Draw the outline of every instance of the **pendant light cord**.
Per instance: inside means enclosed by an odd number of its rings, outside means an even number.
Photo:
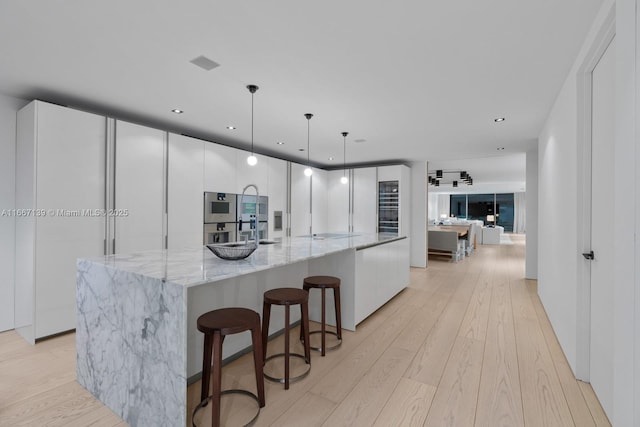
[[[342,132],[343,140],[343,176],[346,177],[346,137],[348,134],[348,132]]]
[[[254,92],[251,93],[252,100],[251,105],[252,105],[251,110],[251,152],[253,156],[254,154]]]

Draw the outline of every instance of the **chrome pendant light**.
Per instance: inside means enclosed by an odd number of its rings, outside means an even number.
[[[346,175],[346,138],[348,134],[348,132],[342,132],[343,140],[343,178],[342,176],[340,180],[342,184],[346,184],[348,183],[348,179]]]
[[[254,94],[259,88],[255,85],[248,85],[247,88],[251,94],[251,151],[251,155],[247,159],[247,163],[251,166],[257,165],[257,158],[254,154],[254,98]]]
[[[308,159],[307,160],[307,167],[304,171],[305,176],[310,176],[314,173],[313,172],[310,166],[310,120],[313,116],[313,114],[309,113],[304,114],[304,115],[308,121],[308,138],[307,155]]]

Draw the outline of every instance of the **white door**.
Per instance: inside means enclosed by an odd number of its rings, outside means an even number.
[[[613,262],[613,232],[611,222],[613,218],[621,218],[619,212],[614,212],[614,200],[611,185],[613,178],[614,109],[615,77],[615,38],[609,46],[594,69],[592,75],[592,147],[591,234],[591,247],[594,253],[594,259],[590,262],[591,272],[590,381],[593,388],[609,418],[612,419],[613,399],[613,291],[611,279],[614,275]]]

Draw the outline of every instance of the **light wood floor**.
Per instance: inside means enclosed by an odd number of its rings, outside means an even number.
[[[259,416],[256,426],[510,426],[605,426],[609,424],[590,386],[574,379],[536,293],[536,282],[524,280],[524,238],[513,234],[514,245],[482,246],[470,257],[457,263],[432,258],[428,269],[412,269],[409,287],[359,326],[356,333],[345,331],[343,345],[323,358],[313,352],[311,374],[286,391],[278,384],[265,381],[267,404]],[[75,382],[74,334],[70,334],[28,346],[14,331],[0,333],[0,426],[126,426],[122,421]],[[255,389],[251,356],[247,355],[224,367],[224,386]],[[250,418],[255,406],[237,399],[224,397],[222,418],[229,423]],[[195,406],[200,382],[189,387],[190,409]],[[282,351],[282,341],[281,337],[269,343],[269,354]],[[199,425],[210,424],[206,408],[197,420]]]

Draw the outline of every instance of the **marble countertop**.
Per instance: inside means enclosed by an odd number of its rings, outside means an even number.
[[[204,246],[177,250],[166,250],[148,251],[130,254],[119,254],[83,259],[81,260],[104,265],[115,270],[128,272],[169,282],[186,287],[191,287],[265,270],[346,250],[361,249],[406,238],[383,233],[377,234],[349,234],[345,234],[322,238],[307,236],[288,238],[274,244],[260,245],[254,253],[243,260],[231,261],[220,259]]]

